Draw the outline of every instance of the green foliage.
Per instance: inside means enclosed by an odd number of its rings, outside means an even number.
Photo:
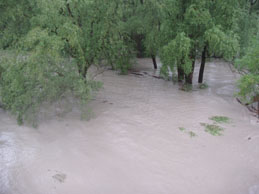
[[[213,124],[201,123],[201,125],[205,127],[205,131],[209,133],[214,136],[221,136],[223,131],[224,131],[224,128],[221,127],[215,124]]]
[[[0,48],[7,48],[11,46],[14,46],[19,40],[22,37],[29,31],[31,26],[30,23],[30,19],[34,14],[36,10],[35,9],[35,1],[25,0],[10,0],[6,1],[1,1],[0,4]]]
[[[197,134],[192,131],[188,131],[187,129],[183,127],[179,127],[179,129],[180,131],[188,133],[191,138],[198,136],[197,135]]]
[[[210,118],[209,119],[216,122],[217,123],[229,123],[230,122],[230,118],[223,116],[214,116]]]
[[[158,51],[160,47],[160,34],[158,30],[152,30],[148,32],[145,36],[144,44],[145,46],[145,52],[149,55],[147,56],[152,56],[152,55],[156,56],[158,53]]]
[[[123,50],[125,51],[121,50],[122,54],[119,55],[116,60],[116,64],[115,62],[116,66],[115,69],[119,71],[120,73],[120,74],[124,75],[128,73],[128,71],[132,65],[131,61],[131,57],[133,56],[127,54],[130,54],[125,52],[127,52],[127,49]],[[123,53],[124,52],[126,53]]]
[[[174,73],[177,67],[181,67],[184,70],[185,74],[189,74],[191,72],[192,66],[191,59],[190,61],[189,55],[191,47],[191,40],[187,37],[186,37],[185,33],[179,33],[174,40],[170,41],[167,45],[163,47],[161,52],[160,55],[161,60],[163,65],[161,73],[166,77],[169,75],[169,70],[173,73]]]
[[[40,109],[40,106],[45,102],[53,102],[61,99],[67,95],[72,95],[79,99],[83,104],[90,99],[92,90],[97,88],[98,85],[89,80],[86,80],[79,76],[74,66],[67,62],[70,59],[58,58],[55,51],[47,53],[42,52],[42,50],[39,50],[40,53],[31,53],[26,56],[17,56],[16,58],[8,60],[4,63],[4,70],[0,84],[1,101],[4,107],[18,117],[17,118],[19,124],[22,124],[24,120],[33,120],[33,125],[37,123],[37,114]],[[34,117],[31,119],[28,117]]]
[[[169,70],[167,65],[162,65],[162,67],[160,69],[160,76],[165,80],[170,80],[170,78],[169,71],[171,70]],[[162,60],[164,60],[166,59],[160,56],[161,61]]]
[[[11,20],[7,26],[1,16],[0,27],[4,32],[0,34],[2,40],[9,39],[5,43],[1,43],[1,47],[7,47],[15,49],[20,54],[1,63],[1,77],[0,86],[1,104],[8,110],[17,116],[17,120],[21,124],[24,120],[28,120],[30,116],[35,116],[33,121],[37,122],[37,113],[40,109],[41,105],[46,102],[53,102],[61,99],[68,94],[77,98],[82,104],[86,104],[90,99],[92,91],[98,87],[98,84],[88,78],[88,70],[91,65],[98,65],[104,61],[108,61],[116,64],[125,71],[128,68],[130,55],[127,35],[121,28],[120,24],[122,17],[120,9],[120,0],[113,0],[105,3],[101,0],[93,1],[88,0],[84,1],[72,0],[71,1],[59,0],[52,1],[48,0],[44,1],[36,0],[30,3],[25,0],[19,2],[13,0],[6,4],[0,3],[0,9],[7,9],[0,15],[4,15],[6,20],[14,14],[15,19]],[[22,34],[19,30],[19,25],[15,26],[18,21],[20,16],[24,20],[22,24],[27,23],[24,27],[28,27]],[[17,39],[9,38],[5,31],[18,38]],[[32,9],[36,11],[30,14],[27,14],[27,9]],[[18,42],[12,48],[11,42]],[[9,26],[13,27],[9,32]]]
[[[132,0],[128,1],[122,0],[37,0],[9,0],[0,2],[0,48],[6,50],[11,49],[15,56],[4,57],[0,58],[0,100],[4,107],[15,114],[20,122],[26,119],[27,115],[36,115],[42,103],[61,99],[67,94],[77,97],[82,103],[86,103],[90,98],[92,90],[99,87],[97,83],[89,80],[88,69],[94,65],[108,65],[122,74],[126,74],[132,63],[132,58],[144,49],[147,56],[155,57],[158,53],[163,64],[160,73],[165,79],[169,80],[170,75],[176,75],[176,69],[183,69],[186,81],[192,77],[195,59],[207,48],[206,56],[216,55],[232,61],[241,48],[241,60],[236,61],[236,66],[245,74],[238,83],[240,90],[239,94],[246,102],[252,102],[258,94],[258,59],[259,53],[258,40],[251,39],[258,33],[258,6],[246,1],[220,0],[215,1],[197,0],[188,1],[174,0]],[[192,87],[188,85],[184,85],[183,89],[188,90]]]
[[[199,88],[202,89],[206,89],[210,86],[207,85],[209,84],[203,83],[199,85]]]
[[[149,1],[144,1],[143,4],[142,14],[145,14],[142,18],[144,26],[145,24],[144,31],[145,38],[144,39],[145,52],[146,52],[148,56],[156,56],[161,46],[161,31],[162,13],[161,2],[160,2],[156,0],[147,0]]]
[[[179,127],[180,132],[181,131],[185,131],[186,129],[183,127]]]
[[[205,32],[205,40],[207,43],[209,47],[209,51],[214,53],[217,56],[222,56],[226,59],[227,59],[231,60],[233,56],[237,55],[236,54],[239,50],[239,46],[238,39],[237,35],[230,31],[229,32],[225,32],[221,30],[221,26],[214,26],[214,27],[210,29]]]
[[[189,131],[189,136],[192,138],[197,136],[197,134],[192,131]]]
[[[187,83],[183,84],[183,85],[180,89],[186,92],[188,92],[192,91],[192,85]]]
[[[239,8],[239,13],[237,18],[238,20],[238,28],[237,32],[240,38],[239,42],[240,44],[240,53],[241,57],[245,55],[247,51],[247,50],[253,43],[253,39],[256,33],[257,35],[259,27],[259,23],[258,8],[256,11],[256,6],[252,6],[249,4],[245,4],[240,10]],[[257,4],[258,5],[259,5],[258,1]]]
[[[197,2],[190,4],[190,5],[186,10],[186,12],[184,14],[184,28],[185,28],[188,35],[188,36],[192,38],[197,47],[198,48],[199,48],[201,43],[203,43],[203,38],[204,32],[212,26],[212,19],[209,10],[206,6],[206,5],[205,1],[197,1]]]
[[[258,89],[259,91],[259,77],[258,75],[248,74],[248,75],[241,76],[243,77],[238,81],[238,86],[240,90],[239,90],[238,94],[242,99],[243,102],[248,103],[253,103],[256,96],[258,96],[259,94]]]
[[[171,66],[176,63],[175,56],[179,56],[182,51],[180,46],[175,43],[170,46],[171,41],[175,42],[176,38],[181,34],[184,33],[186,38],[190,40],[189,48],[184,50],[185,54],[189,59],[188,63],[179,61],[180,63],[184,68],[188,67],[185,76],[188,76],[189,73],[193,73],[193,68],[190,62],[195,61],[196,57],[202,53],[205,47],[207,48],[207,52],[205,56],[214,55],[224,57],[225,59],[232,60],[236,55],[239,50],[239,38],[236,32],[237,32],[238,20],[235,18],[238,16],[239,4],[230,0],[224,1],[221,0],[217,1],[207,1],[203,0],[197,1],[176,1],[165,0],[163,6],[164,16],[163,14],[162,32],[163,40],[161,40],[166,46],[159,52],[162,60],[162,65]],[[185,77],[187,82],[190,82],[191,75],[190,77]],[[182,44],[186,48],[187,44],[183,40]],[[164,68],[162,73],[166,72],[166,68]],[[180,51],[176,50],[179,46]],[[175,51],[172,47],[176,48]]]
[[[248,50],[245,56],[243,57],[239,60],[237,60],[235,64],[238,69],[245,74],[241,78],[238,82],[238,86],[239,90],[238,94],[244,102],[249,103],[250,103],[254,102],[254,98],[258,96],[259,94],[259,57],[258,59],[259,53],[259,37],[255,38],[253,44]]]

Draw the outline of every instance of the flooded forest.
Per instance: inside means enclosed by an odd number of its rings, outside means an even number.
[[[0,194],[250,194],[259,194],[259,1],[254,0],[74,0],[0,0]]]

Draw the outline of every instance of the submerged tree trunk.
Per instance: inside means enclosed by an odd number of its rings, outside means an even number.
[[[189,72],[189,74],[185,76],[185,80],[187,84],[192,84],[193,76],[194,69],[195,65],[195,57],[193,57],[192,60],[192,70],[190,74]]]
[[[178,77],[178,82],[182,82],[184,79],[184,69],[183,71],[182,67],[177,67]]]
[[[206,60],[207,46],[205,46],[203,52],[202,51],[201,64],[199,74],[198,84],[199,83],[203,83],[203,77],[205,66]]]
[[[157,64],[155,55],[151,55],[154,67],[154,69],[157,69]]]

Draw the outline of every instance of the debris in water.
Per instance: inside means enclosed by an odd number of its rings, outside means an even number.
[[[57,174],[51,177],[60,183],[64,183],[64,182],[66,178],[66,174],[60,173]]]

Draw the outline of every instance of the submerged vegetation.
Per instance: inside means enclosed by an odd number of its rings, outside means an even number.
[[[210,86],[207,85],[209,84],[203,83],[199,85],[199,88],[202,89],[206,89]]]
[[[210,117],[209,119],[216,122],[217,123],[230,123],[230,118],[223,116],[212,116],[214,117]]]
[[[231,122],[230,118],[225,116],[213,116],[209,118],[211,120],[215,122],[212,124],[204,123],[200,123],[200,125],[204,127],[206,132],[214,136],[222,136],[225,129],[218,124],[224,124],[222,123],[229,124]],[[188,133],[191,138],[197,136],[197,134],[192,131],[190,131],[183,127],[179,127],[179,129],[180,131]]]
[[[189,134],[191,138],[198,136],[195,134],[197,133],[195,133],[192,131],[190,131]]]
[[[185,131],[186,129],[183,127],[179,127],[180,132],[181,131]]]
[[[215,124],[200,123],[202,124],[200,125],[205,127],[205,131],[209,133],[214,136],[221,136],[223,131],[224,131],[224,128],[221,127]]]
[[[223,135],[223,131],[226,130],[222,127],[218,125],[221,124],[229,124],[231,121],[229,117],[223,116],[213,116],[209,118],[211,120],[215,122],[213,124],[203,123],[199,123],[202,124],[200,125],[205,127],[205,131],[209,133],[214,136],[219,136]]]
[[[0,104],[7,110],[15,114],[20,125],[32,115],[37,123],[37,115],[43,103],[60,100],[66,96],[72,96],[84,105],[91,99],[92,91],[100,88],[100,83],[92,80],[89,70],[92,66],[103,67],[107,66],[121,74],[126,74],[133,63],[135,57],[149,57],[153,63],[154,69],[158,68],[156,57],[160,57],[162,64],[160,74],[167,80],[183,82],[183,90],[192,91],[193,75],[196,59],[201,58],[201,63],[198,81],[202,90],[208,87],[203,81],[207,57],[220,57],[235,63],[237,68],[244,74],[238,83],[240,90],[238,94],[244,102],[251,103],[256,101],[259,94],[258,29],[258,17],[259,3],[253,0],[219,1],[196,0],[192,1],[174,0],[131,0],[127,1],[121,0],[82,0],[11,0],[0,2],[0,50],[7,54],[0,54]],[[220,119],[216,118],[217,122],[224,122]]]
[[[179,130],[188,134],[190,134],[188,135],[192,138],[197,136],[197,134],[192,131],[190,131],[183,127],[179,127]]]

